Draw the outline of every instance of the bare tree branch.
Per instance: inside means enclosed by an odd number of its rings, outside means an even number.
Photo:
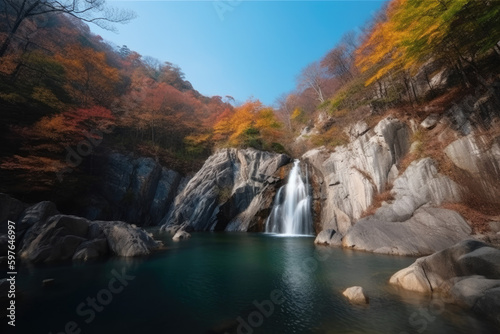
[[[7,24],[9,30],[6,38],[0,47],[0,59],[4,56],[14,36],[21,25],[26,19],[51,13],[58,13],[70,15],[85,22],[93,23],[104,29],[115,31],[114,23],[126,23],[135,18],[135,14],[130,11],[118,9],[106,6],[105,0],[0,0],[0,4],[4,7],[3,12],[4,20]]]

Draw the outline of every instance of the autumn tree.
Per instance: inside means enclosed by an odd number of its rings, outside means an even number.
[[[105,29],[113,30],[113,23],[124,23],[130,21],[135,15],[131,12],[107,7],[104,0],[1,0],[3,19],[8,28],[7,35],[0,46],[0,59],[4,56],[19,28],[26,20],[51,13],[60,13],[72,16],[86,22],[91,22]]]
[[[287,126],[290,131],[292,129],[291,118],[294,109],[296,104],[297,104],[296,97],[293,93],[285,93],[281,95],[276,99],[277,113]]]
[[[500,19],[500,3],[496,1],[479,2],[474,0],[441,0],[415,1],[393,0],[386,9],[385,18],[375,24],[356,53],[356,62],[362,71],[372,71],[367,84],[377,81],[392,71],[398,69],[415,71],[425,62],[431,59],[442,58],[447,62],[455,65],[465,82],[469,81],[465,69],[467,65],[479,72],[475,62],[477,56],[489,50],[498,48],[497,42],[500,38],[500,31],[497,26]]]
[[[299,89],[304,90],[308,88],[312,89],[316,95],[316,99],[322,104],[325,100],[324,94],[323,92],[327,78],[327,73],[324,67],[323,68],[319,62],[313,62],[304,68],[301,72],[297,79]]]
[[[55,58],[65,69],[66,84],[65,86],[68,92],[74,99],[83,105],[88,106],[97,103],[103,105],[110,105],[110,96],[113,96],[114,85],[119,81],[120,77],[117,69],[108,65],[107,60],[107,55],[103,52],[97,52],[93,49],[89,47],[84,47],[78,44],[72,44],[65,47],[63,52],[57,54]]]
[[[277,151],[284,151],[283,147],[279,143],[283,138],[283,123],[279,121],[273,109],[265,106],[258,100],[251,100],[231,110],[226,110],[220,117],[214,127],[214,140],[218,141],[225,145],[240,147],[252,147],[258,149],[267,149]]]
[[[356,39],[356,34],[353,32],[349,32],[344,35],[339,43],[330,51],[329,51],[321,61],[321,66],[326,68],[330,75],[339,79],[344,84],[348,83],[351,80],[357,75],[357,70],[354,64],[354,53],[357,47]]]

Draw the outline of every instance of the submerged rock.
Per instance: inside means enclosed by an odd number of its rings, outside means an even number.
[[[49,278],[50,279],[46,279],[42,280],[42,286],[44,287],[48,287],[54,285],[55,279]]]
[[[367,304],[369,303],[369,299],[364,293],[364,289],[360,286],[352,286],[354,287],[347,288],[343,293],[344,296],[349,299],[350,302],[357,304]]]

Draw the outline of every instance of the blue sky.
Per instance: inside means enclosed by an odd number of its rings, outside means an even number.
[[[259,99],[270,106],[280,94],[291,91],[294,87],[297,74],[308,64],[320,58],[331,49],[346,31],[360,29],[376,12],[385,1],[218,1],[108,1],[111,6],[132,9],[139,16],[126,25],[117,25],[118,33],[109,32],[92,25],[91,30],[114,44],[125,45],[145,56],[151,56],[162,61],[169,61],[181,67],[187,78],[199,92],[207,96],[218,95],[231,95],[240,103],[251,97]]]

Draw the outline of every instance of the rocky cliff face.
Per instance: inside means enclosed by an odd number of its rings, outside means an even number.
[[[444,203],[454,203],[472,200],[492,206],[500,206],[500,135],[479,135],[479,130],[494,126],[500,108],[490,91],[484,96],[459,105],[442,115],[432,115],[418,125],[413,121],[411,128],[395,118],[385,118],[371,130],[361,121],[348,130],[351,140],[349,144],[339,147],[332,154],[321,148],[306,152],[303,157],[312,167],[317,185],[314,190],[320,213],[320,231],[316,243],[321,244],[336,245],[374,252],[404,255],[423,255],[442,250],[470,236],[473,231],[465,220],[456,212],[439,208]],[[439,142],[446,143],[442,153],[449,163],[448,169],[454,172],[453,178],[443,174],[437,162],[429,157],[414,160],[402,174],[398,169],[398,162],[419,143],[410,143],[410,133],[420,131]],[[393,199],[383,203],[373,215],[360,219],[363,212],[372,204],[374,196],[390,186]]]
[[[109,156],[103,170],[102,182],[87,200],[90,204],[82,214],[89,219],[121,220],[143,226],[158,225],[170,208],[175,197],[185,184],[185,179],[178,173],[163,167],[151,158],[136,158],[118,153],[114,153]]]
[[[238,231],[259,230],[272,204],[273,194],[280,185],[280,180],[287,175],[280,175],[280,168],[290,162],[290,158],[285,155],[259,151],[252,149],[221,149],[209,158],[201,169],[189,182],[184,189],[175,199],[173,211],[163,221],[164,230],[168,226],[184,224],[184,228],[200,231],[216,231],[225,230]]]
[[[389,181],[393,181],[397,173],[396,163],[407,153],[409,146],[409,129],[404,123],[392,118],[388,118],[381,121],[375,128],[371,129],[364,123],[357,123],[350,132],[352,141],[347,145],[339,147],[334,153],[328,153],[325,149],[319,148],[305,153],[302,158],[312,166],[320,185],[321,194],[315,196],[321,199],[321,213],[322,229],[333,228],[344,235],[353,224],[372,203],[374,195],[385,190]]]

